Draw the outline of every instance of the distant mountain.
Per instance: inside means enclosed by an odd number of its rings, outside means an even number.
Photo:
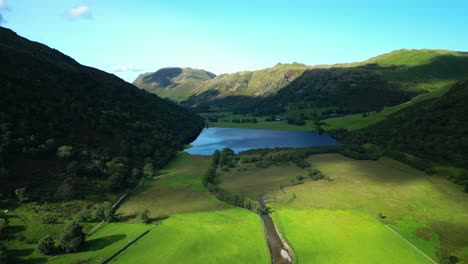
[[[357,135],[361,134],[361,138],[385,147],[402,151],[443,164],[468,168],[468,79],[457,83],[451,87],[449,91],[440,97],[421,102],[406,108],[388,117],[385,121],[356,133]]]
[[[158,168],[164,165],[182,145],[192,141],[203,128],[203,121],[197,116],[173,103],[139,89],[115,76],[96,69],[81,65],[71,58],[42,44],[30,41],[17,35],[13,31],[0,27],[0,197],[14,195],[14,189],[23,188],[24,196],[32,200],[66,199],[121,190],[135,184],[145,175],[149,176]]]
[[[204,102],[209,100],[231,96],[240,96],[261,97],[273,94],[287,85],[296,78],[300,76],[309,66],[300,63],[284,64],[279,63],[273,67],[256,71],[245,71],[232,74],[223,74],[216,77],[212,74],[202,74],[205,70],[200,70],[173,68],[162,69],[154,73],[147,73],[140,76],[135,80],[134,85],[175,101],[182,101],[191,97],[193,103]],[[203,78],[191,78],[190,82],[185,79],[178,76],[190,76],[195,73]],[[158,85],[155,83],[163,83]],[[148,85],[151,83],[155,85]]]
[[[163,97],[169,98],[175,101],[183,100],[193,93],[191,90],[195,88],[198,83],[214,78],[216,75],[210,72],[204,70],[188,68],[179,68],[176,67],[172,68],[164,68],[154,72],[141,74],[133,83],[136,86],[149,92],[157,94]]]
[[[222,107],[239,112],[251,112],[261,114],[274,114],[293,109],[316,108],[326,109],[342,114],[380,110],[385,106],[389,106],[406,102],[418,94],[449,86],[457,81],[468,78],[468,53],[442,50],[398,50],[372,58],[364,62],[332,65],[321,65],[312,67],[296,64],[295,71],[288,69],[282,71],[274,70],[277,66],[266,70],[233,74],[225,76],[219,76],[209,81],[200,83],[185,103],[190,106],[199,106],[203,108],[216,107]],[[256,74],[262,76],[261,81],[252,83],[252,76]],[[286,77],[285,73],[295,73]]]

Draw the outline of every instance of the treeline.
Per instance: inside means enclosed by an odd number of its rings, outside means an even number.
[[[243,196],[238,194],[233,194],[228,192],[220,187],[217,177],[217,168],[234,168],[235,166],[236,156],[233,150],[228,148],[226,148],[221,151],[217,150],[215,151],[212,157],[212,163],[209,171],[204,179],[204,184],[207,189],[215,196],[220,200],[230,204],[250,210],[256,213],[260,213],[264,212],[265,208],[261,206],[259,202],[248,197]]]
[[[95,69],[83,66],[65,55],[41,44],[29,41],[4,28],[0,28],[0,118],[0,199],[15,197],[15,190],[22,193],[25,200],[33,201],[81,198],[87,195],[124,190],[134,185],[145,175],[151,175],[170,160],[177,149],[181,149],[183,144],[194,140],[203,127],[203,120],[187,110],[139,89],[112,75]]]

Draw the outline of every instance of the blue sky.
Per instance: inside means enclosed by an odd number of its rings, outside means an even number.
[[[153,71],[163,67],[173,66],[203,68],[217,74],[270,67],[279,62],[302,62],[309,65],[359,61],[400,48],[435,48],[468,51],[468,0],[422,1],[418,0],[368,1],[256,0],[218,1],[200,0],[196,1],[164,0],[0,0],[0,23],[27,38],[44,43],[71,56],[81,63],[108,71],[130,81],[143,71]]]

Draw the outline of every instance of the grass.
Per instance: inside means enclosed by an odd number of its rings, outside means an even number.
[[[122,248],[131,240],[135,238],[146,230],[152,226],[141,224],[109,223],[87,238],[86,246],[82,252],[60,256],[52,260],[51,263],[62,263],[66,264],[73,263],[97,263],[101,260],[109,257]]]
[[[277,191],[280,186],[293,184],[292,183],[297,175],[307,176],[304,170],[296,166],[291,166],[288,164],[277,165],[266,168],[258,168],[251,164],[240,164],[237,168],[232,169],[228,172],[223,172],[220,177],[222,188],[234,193],[242,194],[251,197],[257,197],[265,193]],[[247,169],[246,173],[243,172]]]
[[[366,214],[353,211],[335,210],[293,209],[282,209],[274,212],[273,217],[278,226],[294,249],[297,263],[421,263],[432,263],[414,249],[410,247],[400,238],[375,219]]]
[[[112,263],[241,263],[269,263],[270,257],[260,217],[250,211],[230,206],[215,199],[202,185],[202,181],[211,164],[211,157],[203,156],[193,156],[186,153],[178,153],[177,157],[165,168],[161,171],[161,175],[147,182],[141,190],[133,194],[119,209],[118,213],[125,216],[133,215],[143,208],[150,209],[152,218],[162,215],[168,215],[169,217],[156,226],[153,230],[115,259]]]
[[[157,226],[149,233],[116,258],[112,263],[239,263],[270,263],[270,257],[261,221],[258,216],[246,210],[238,208],[232,208],[227,210],[181,214],[175,214]]]
[[[269,117],[264,116],[260,117],[248,115],[233,114],[229,112],[218,112],[220,113],[211,114],[205,113],[200,115],[206,118],[210,116],[219,116],[218,122],[208,122],[209,127],[235,128],[254,129],[265,129],[276,130],[299,131],[315,131],[316,129],[314,124],[312,120],[307,120],[305,126],[300,126],[288,124],[286,120],[276,121],[265,121]],[[251,119],[256,118],[258,122],[256,123],[233,123],[232,120],[235,119]]]
[[[383,158],[378,161],[353,160],[337,154],[311,155],[307,160],[312,164],[312,168],[317,168],[334,181],[320,180],[316,181],[306,178],[303,184],[286,187],[281,191],[279,186],[298,175],[307,175],[309,171],[300,169],[294,165],[271,166],[263,172],[255,168],[238,170],[234,169],[221,175],[222,186],[229,191],[236,192],[244,192],[253,196],[260,193],[269,192],[266,200],[271,207],[276,210],[291,209],[318,209],[341,210],[355,210],[366,213],[371,217],[378,218],[379,212],[387,217],[382,221],[387,223],[428,255],[435,259],[435,250],[437,246],[441,245],[457,255],[461,260],[468,262],[468,255],[465,249],[468,244],[468,238],[464,235],[468,229],[468,195],[462,191],[463,187],[452,183],[441,176],[429,176],[404,164],[388,158]],[[293,249],[297,246],[291,241]]]
[[[206,190],[202,184],[203,178],[207,172],[211,163],[211,157],[207,156],[194,156],[181,152],[160,172],[160,176],[147,180],[137,193],[132,194],[121,206],[116,213],[125,217],[135,216],[144,209],[149,209],[151,217],[155,217],[179,213],[220,210],[226,208],[226,205],[216,199]]]

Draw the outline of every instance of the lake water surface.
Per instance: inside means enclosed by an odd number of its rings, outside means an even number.
[[[328,135],[319,135],[318,133],[306,131],[289,131],[271,130],[249,129],[227,128],[220,128],[212,127],[210,128],[205,128],[194,142],[191,143],[193,146],[185,151],[191,154],[200,155],[211,155],[216,149],[221,150],[228,147],[232,149],[236,152],[252,149],[263,148],[288,147],[332,146],[340,143]]]

